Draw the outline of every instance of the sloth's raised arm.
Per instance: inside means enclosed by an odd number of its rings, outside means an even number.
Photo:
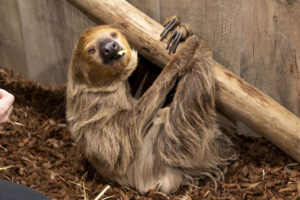
[[[184,72],[195,52],[198,46],[198,39],[195,37],[190,37],[186,42],[182,44],[181,50],[176,53],[175,57],[169,62],[158,77],[151,86],[138,101],[133,110],[133,115],[137,117],[136,122],[141,131],[144,127],[148,123],[162,106],[165,101],[167,95],[174,86],[176,81]]]

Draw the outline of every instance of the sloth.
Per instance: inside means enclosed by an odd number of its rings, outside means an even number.
[[[165,27],[160,39],[169,37],[167,49],[171,53],[175,53],[171,60],[163,69],[155,81],[138,100],[131,96],[128,78],[136,68],[138,60],[137,53],[130,45],[120,30],[109,25],[104,25],[88,28],[81,36],[73,52],[68,71],[67,95],[67,103],[66,114],[72,136],[80,151],[103,178],[135,189],[142,194],[152,189],[165,193],[175,192],[180,186],[193,184],[196,178],[210,177],[214,182],[222,177],[227,165],[236,158],[237,153],[231,140],[219,130],[216,122],[215,97],[215,89],[212,65],[212,54],[208,45],[193,34],[190,27],[180,23],[179,17],[173,16],[164,23]],[[172,102],[163,108],[168,93],[175,87],[175,92]]]

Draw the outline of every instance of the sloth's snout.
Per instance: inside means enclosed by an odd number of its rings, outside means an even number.
[[[114,58],[116,58],[118,53],[120,49],[120,45],[115,41],[110,39],[106,39],[102,41],[101,41],[99,46],[100,54],[104,61],[108,61]]]

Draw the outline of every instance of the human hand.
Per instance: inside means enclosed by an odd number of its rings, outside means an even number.
[[[14,96],[8,92],[2,89],[0,89],[0,123],[2,123],[7,122],[10,114],[13,108],[12,103],[13,105],[14,100]]]

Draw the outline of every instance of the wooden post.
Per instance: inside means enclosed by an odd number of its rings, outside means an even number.
[[[216,100],[218,109],[227,115],[239,120],[243,122],[274,144],[293,158],[300,163],[300,119],[272,99],[231,72],[216,62],[214,62],[214,68],[217,90]],[[162,26],[128,3],[124,0],[66,0],[80,9],[98,23],[113,24],[118,24],[134,48],[142,55],[156,64],[162,67],[170,60],[172,56],[168,55],[168,51],[165,50],[166,44],[160,41],[160,33],[164,30]]]

